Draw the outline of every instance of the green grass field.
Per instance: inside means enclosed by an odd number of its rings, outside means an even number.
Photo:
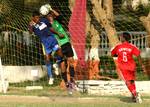
[[[6,93],[8,94],[2,94],[1,92],[0,99],[0,107],[149,107],[150,103],[150,96],[146,96],[144,95],[142,96],[143,100],[143,103],[141,104],[132,103],[130,97],[117,95],[113,96],[109,96],[89,95],[77,92],[73,92],[75,93],[71,96],[69,96],[65,90],[62,90],[58,87],[45,87],[44,90],[38,90],[28,91],[24,89],[26,88],[20,87],[22,88],[10,87],[8,92]]]
[[[128,96],[115,95],[107,96],[93,95],[89,95],[86,93],[82,93],[75,91],[72,96],[69,96],[66,90],[60,89],[60,86],[58,85],[51,86],[45,85],[43,90],[26,90],[26,87],[24,87],[30,85],[28,84],[20,84],[22,85],[16,84],[11,84],[7,93],[6,94],[0,93],[0,107],[150,107],[150,96],[146,95],[142,95],[143,101],[143,103],[141,104],[132,103],[131,100],[132,99]],[[23,86],[21,87],[15,87],[17,86]]]
[[[98,98],[92,97],[81,97],[83,98],[75,97],[43,97],[25,96],[1,96],[0,99],[0,107],[149,107],[150,103],[150,99],[146,98],[144,98],[144,100],[142,104],[136,104],[131,102],[128,97],[115,97],[117,96],[111,97],[96,97]]]
[[[122,105],[116,104],[89,104],[91,105],[87,104],[14,104],[8,103],[10,104],[1,104],[0,107],[149,107],[149,105],[141,104],[140,105],[136,104],[126,104]]]

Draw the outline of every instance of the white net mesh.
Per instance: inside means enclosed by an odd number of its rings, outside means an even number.
[[[31,15],[32,11],[39,8],[43,4],[48,3],[55,9],[63,15],[65,25],[65,29],[68,29],[68,24],[71,13],[68,0],[63,0],[59,1],[53,0],[31,0],[33,1],[27,0],[1,0],[0,3],[0,18],[1,24],[0,28],[1,32],[0,39],[2,41],[0,44],[2,56],[2,65],[10,67],[11,68],[5,68],[5,75],[8,80],[14,82],[22,81],[33,80],[33,76],[32,78],[30,72],[33,69],[39,69],[39,79],[45,75],[45,68],[43,68],[44,62],[44,58],[40,41],[36,36],[29,34],[28,29],[28,25]],[[139,19],[140,16],[145,16],[149,13],[143,6],[139,7],[139,10],[135,11],[128,9],[123,9],[122,6],[121,1],[114,0],[113,4],[114,24],[118,35],[124,31],[129,31],[132,36],[131,42],[137,46],[142,50],[144,50],[148,47],[147,44],[147,40],[146,31],[142,23]],[[94,16],[93,7],[91,0],[87,0],[87,12],[91,20],[87,23],[91,24],[86,26],[93,26],[93,29],[96,29],[94,34],[89,30],[87,33],[86,43],[87,47],[91,47],[91,38],[98,34],[100,41],[97,47],[99,51],[100,63],[100,70],[99,74],[113,78],[117,78],[116,69],[112,59],[109,54],[110,52],[109,41],[106,34],[105,30],[102,28],[101,24],[98,19]],[[45,78],[40,79],[42,80],[38,79],[39,84],[44,84]],[[141,71],[141,67],[139,65],[138,70],[140,76]],[[15,72],[11,67],[16,66]],[[17,86],[24,86],[24,84],[16,85]],[[143,62],[147,65],[149,65],[148,62]],[[33,82],[28,83],[33,85]],[[80,38],[83,39],[85,38]]]

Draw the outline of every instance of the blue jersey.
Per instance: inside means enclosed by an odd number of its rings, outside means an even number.
[[[41,18],[39,22],[40,23],[38,23],[33,26],[33,30],[34,34],[38,36],[43,44],[45,49],[47,52],[46,51],[47,54],[51,53],[52,50],[55,46],[56,45],[58,45],[58,43],[53,34],[53,33],[50,32],[50,29],[51,25],[47,19],[45,18]],[[51,51],[49,51],[50,49]]]

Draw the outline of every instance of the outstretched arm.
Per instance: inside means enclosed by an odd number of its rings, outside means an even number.
[[[60,15],[58,12],[53,9],[51,10],[55,15],[56,17]]]

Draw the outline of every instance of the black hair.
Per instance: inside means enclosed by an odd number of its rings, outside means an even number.
[[[123,39],[124,37],[126,41],[129,41],[131,38],[131,36],[129,32],[124,32],[122,33]]]
[[[36,16],[40,16],[40,15],[39,11],[36,10],[32,12],[32,17]]]

